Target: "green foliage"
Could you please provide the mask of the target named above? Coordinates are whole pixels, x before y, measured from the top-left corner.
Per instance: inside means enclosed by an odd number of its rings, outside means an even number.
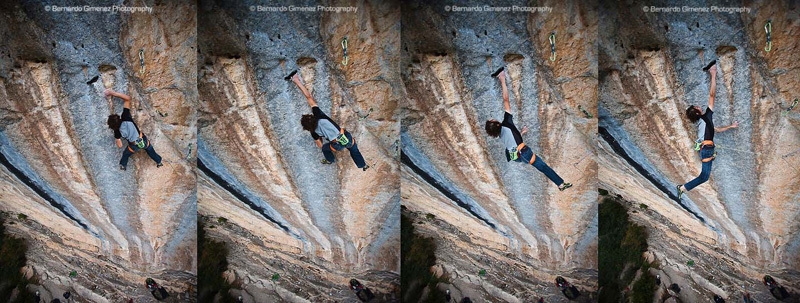
[[[198,302],[221,302],[225,303],[232,302],[236,300],[228,293],[233,286],[225,280],[222,275],[227,269],[228,264],[227,261],[228,249],[225,243],[215,241],[207,237],[205,231],[205,227],[201,218],[198,218],[198,263],[197,267],[198,287]]]
[[[21,213],[20,212],[17,216],[19,220],[23,220],[23,221],[27,219],[29,217],[26,215]]]
[[[653,298],[656,290],[655,277],[648,272],[649,267],[645,262],[645,266],[642,267],[642,274],[640,277],[633,285],[631,293],[631,299],[632,303],[649,303],[653,302]]]
[[[689,260],[688,262],[687,260],[687,265],[691,267],[692,267],[696,264],[695,263],[693,260]]]
[[[428,213],[426,215],[426,219],[431,220],[435,219],[436,217],[435,215]]]
[[[24,267],[27,261],[25,254],[27,250],[27,244],[25,240],[13,237],[5,233],[4,218],[0,214],[0,302],[9,302],[13,303],[22,302],[34,302],[34,295],[27,291],[28,284],[33,282],[23,276],[20,270]],[[11,295],[16,289],[18,293],[12,300]]]
[[[218,217],[217,219],[218,223],[223,224],[227,222],[228,220],[226,218],[222,217]]]
[[[436,284],[445,281],[434,276],[430,271],[430,267],[436,264],[435,252],[436,248],[436,243],[432,238],[422,237],[415,233],[411,219],[406,216],[405,212],[401,212],[401,273],[401,296],[405,301],[414,302],[443,302],[445,299],[445,294],[436,288]],[[421,297],[426,286],[431,290],[425,298]]]
[[[631,223],[626,210],[624,206],[611,197],[605,197],[599,207],[599,245],[598,249],[600,290],[599,297],[599,302],[620,302],[623,289],[633,281],[635,272],[646,265],[641,254],[647,250],[647,233],[644,227]],[[630,264],[629,271],[622,273],[625,266]]]
[[[276,274],[273,274],[271,280],[274,281],[278,281],[280,279],[280,275],[278,273],[274,273]]]
[[[485,269],[481,269],[478,274],[479,276],[484,277],[486,276],[486,271]]]
[[[640,203],[639,205],[641,209],[645,210],[649,208],[648,207],[646,204]]]
[[[600,196],[604,196],[608,195],[609,192],[606,190],[602,189],[598,189],[599,194]]]

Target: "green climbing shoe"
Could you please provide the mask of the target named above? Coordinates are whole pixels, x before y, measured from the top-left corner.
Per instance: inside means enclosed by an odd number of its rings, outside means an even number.
[[[573,186],[572,185],[571,183],[565,183],[567,182],[563,183],[560,187],[559,185],[559,190],[562,191],[563,191]]]
[[[680,200],[684,191],[681,188],[682,185],[679,185],[676,187],[678,195],[678,199]]]
[[[321,162],[323,164],[332,164],[332,162],[331,162],[326,159],[322,159]]]
[[[362,167],[363,171],[365,171],[370,168],[370,166],[365,164],[365,165],[363,168]]]

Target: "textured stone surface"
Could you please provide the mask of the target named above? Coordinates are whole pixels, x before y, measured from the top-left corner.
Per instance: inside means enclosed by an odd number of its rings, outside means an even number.
[[[647,210],[633,212],[632,219],[648,227],[652,255],[668,272],[660,274],[682,281],[680,286],[690,290],[680,293],[684,301],[712,297],[712,292],[736,300],[741,298],[741,285],[745,285],[758,301],[769,301],[770,294],[759,281],[767,273],[785,285],[798,289],[800,278],[800,213],[798,183],[800,172],[800,115],[796,109],[785,116],[780,115],[800,93],[796,75],[800,66],[800,41],[796,39],[800,26],[798,7],[787,3],[760,2],[734,3],[725,6],[745,6],[753,10],[748,14],[702,13],[642,14],[643,3],[601,5],[600,16],[600,129],[605,139],[600,143],[599,160],[601,186],[621,195],[638,209],[640,203],[648,206]],[[711,77],[700,69],[709,61],[719,58],[714,121],[718,127],[740,121],[740,128],[715,135],[718,147],[710,181],[684,196],[681,204],[676,203],[675,184],[686,182],[700,174],[699,156],[690,148],[697,130],[685,117],[684,111],[690,104],[707,105]],[[765,53],[764,22],[772,20],[773,50]],[[685,266],[688,260],[695,260],[695,267]],[[697,2],[688,6],[707,6]]]
[[[45,5],[38,3],[4,3],[0,12],[0,151],[5,160],[1,168],[0,210],[28,215],[28,220],[11,226],[11,230],[30,241],[29,267],[45,288],[45,292],[71,289],[79,300],[102,302],[118,302],[124,299],[150,296],[143,286],[146,277],[155,277],[178,299],[193,288],[196,257],[195,179],[189,146],[195,143],[196,99],[196,21],[194,15],[181,13],[196,9],[190,4],[155,5],[152,14],[56,13],[45,11]],[[126,172],[120,172],[118,165],[122,150],[115,146],[112,132],[106,127],[106,119],[111,110],[120,114],[123,103],[117,98],[111,105],[102,95],[106,86],[128,94],[133,98],[133,117],[164,159],[165,166],[159,169],[143,152],[133,156]],[[139,74],[139,49],[145,50],[146,73]],[[67,276],[71,270],[78,270],[78,276],[71,279]],[[93,76],[99,76],[99,81],[86,85]]]
[[[407,95],[401,136],[403,156],[402,183],[402,203],[413,213],[435,215],[437,224],[421,224],[417,229],[438,239],[437,262],[449,274],[455,287],[479,300],[531,301],[537,296],[567,300],[554,289],[548,289],[556,275],[563,275],[584,289],[596,289],[597,186],[593,146],[597,120],[588,118],[579,110],[579,105],[595,115],[597,85],[595,41],[597,20],[592,5],[546,1],[535,5],[553,7],[552,13],[499,13],[445,12],[446,3],[428,4],[413,2],[404,4],[403,25],[402,73]],[[488,75],[502,65],[507,65],[510,100],[516,126],[531,129],[523,138],[526,143],[568,182],[575,184],[572,189],[562,192],[533,167],[506,161],[500,141],[486,135],[483,126],[487,119],[502,119],[503,109],[500,83]],[[556,31],[557,59],[551,63],[548,36]],[[482,267],[497,277],[480,282],[476,274]],[[520,268],[519,277],[503,279],[505,268]],[[479,2],[466,2],[458,6],[484,6]],[[492,3],[495,7],[513,5],[509,3]]]
[[[402,89],[398,72],[400,12],[396,5],[382,2],[337,2],[330,6],[356,6],[357,13],[258,12],[249,10],[257,2],[235,4],[203,2],[198,13],[205,22],[200,25],[199,93],[200,97],[199,159],[202,163],[198,193],[200,214],[214,218],[225,218],[227,223],[208,232],[233,247],[229,261],[247,295],[262,300],[310,301],[355,299],[346,287],[350,277],[357,277],[375,292],[387,294],[395,290],[399,268],[399,183],[396,144],[399,125],[395,112]],[[336,153],[337,161],[332,165],[321,165],[322,154],[299,123],[300,116],[311,112],[300,90],[282,78],[293,69],[299,69],[303,80],[323,111],[352,133],[371,168],[365,172],[355,166],[346,152]],[[349,64],[343,67],[341,39],[348,37]],[[269,280],[274,272],[286,278],[274,288]],[[273,6],[317,6],[313,3],[287,3],[269,4]]]

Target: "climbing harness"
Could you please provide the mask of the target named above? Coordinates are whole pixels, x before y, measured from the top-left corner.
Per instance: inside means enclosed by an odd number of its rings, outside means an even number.
[[[715,146],[712,140],[703,140],[701,143],[700,149],[704,148],[702,147],[709,146],[713,147]],[[713,154],[711,157],[701,159],[702,162],[705,163],[709,162],[714,160],[717,154],[717,153],[715,150]]]
[[[550,37],[549,35],[549,40],[551,47],[551,54],[550,59],[551,61],[555,61],[556,59],[556,55],[555,38],[556,40],[555,32],[551,32]]]
[[[586,117],[586,118],[590,119],[594,117],[585,109],[581,107],[583,106],[579,105],[578,109],[583,112]]]
[[[140,70],[140,74],[142,74],[142,76],[145,72],[144,50],[140,48],[139,52],[139,56]]]
[[[771,37],[771,28],[772,28],[771,24],[771,20],[767,20],[767,21],[764,27],[766,34],[766,41],[767,39],[766,45],[764,49],[767,52],[771,51],[772,44]]]
[[[783,114],[784,116],[788,114],[791,111],[798,105],[799,100],[797,97],[793,102],[791,106],[783,112]]]
[[[347,44],[347,37],[344,37],[341,43],[343,50],[343,59],[342,64],[345,66],[347,66],[348,61]]]

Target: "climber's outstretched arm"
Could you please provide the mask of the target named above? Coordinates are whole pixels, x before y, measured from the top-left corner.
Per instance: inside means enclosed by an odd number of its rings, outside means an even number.
[[[716,89],[716,67],[714,64],[709,70],[709,71],[711,75],[711,83],[709,96],[708,107],[710,109],[713,111],[714,102]]]
[[[292,82],[301,90],[302,94],[306,97],[308,105],[311,107],[315,107],[318,105],[317,104],[311,95],[302,83],[299,78],[298,74],[296,74],[292,76]]]
[[[111,96],[117,97],[121,99],[123,99],[124,103],[123,104],[123,108],[131,109],[131,97],[127,95],[122,93],[116,92],[110,89],[106,89],[104,93],[106,97]]]
[[[509,98],[507,88],[505,77],[505,71],[503,71],[497,76],[500,80],[502,88],[502,93],[504,109],[506,112],[511,113],[510,106]]]
[[[736,121],[732,124],[727,126],[721,127],[715,127],[715,131],[716,133],[720,133],[728,130],[732,128],[738,128],[738,121]]]

